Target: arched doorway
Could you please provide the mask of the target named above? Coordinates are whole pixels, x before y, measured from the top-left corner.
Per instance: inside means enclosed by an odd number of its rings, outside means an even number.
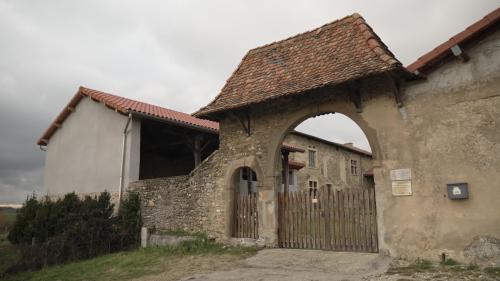
[[[276,157],[275,166],[281,168],[282,174],[281,185],[277,190],[277,222],[278,246],[284,248],[298,248],[361,252],[378,252],[377,222],[374,181],[373,176],[373,164],[371,148],[367,147],[368,137],[356,140],[365,143],[365,149],[355,146],[355,143],[335,141],[307,134],[294,129],[299,125],[310,118],[318,116],[339,116],[340,114],[330,114],[322,111],[319,115],[309,113],[299,117],[287,127],[282,137],[283,142],[303,153],[291,153],[280,150],[280,157]],[[352,126],[363,135],[363,131],[357,124],[346,115],[341,115],[347,126]],[[323,132],[329,125],[333,126],[334,122],[323,120],[328,122],[321,125]],[[302,130],[307,128],[299,126]]]
[[[257,185],[258,181],[257,174],[252,168],[246,166],[236,169],[232,178],[232,186],[234,194],[233,204],[232,237],[241,238],[251,238],[258,239],[258,233],[257,190]]]

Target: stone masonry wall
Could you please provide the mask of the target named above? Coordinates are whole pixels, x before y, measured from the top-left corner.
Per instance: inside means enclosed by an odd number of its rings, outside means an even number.
[[[216,151],[203,162],[197,168],[187,175],[165,178],[161,178],[142,180],[130,183],[129,192],[137,192],[141,200],[141,208],[144,226],[151,229],[164,230],[175,230],[180,229],[189,232],[205,232],[211,237],[220,238],[224,237],[225,231],[224,221],[222,216],[224,203],[221,196],[222,190],[222,186],[217,182],[221,177],[221,168],[219,164],[220,159],[219,155]]]

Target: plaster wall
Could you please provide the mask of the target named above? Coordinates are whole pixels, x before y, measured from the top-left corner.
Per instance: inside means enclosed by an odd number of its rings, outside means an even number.
[[[104,104],[93,101],[87,97],[80,101],[75,110],[52,136],[47,147],[44,177],[44,184],[47,194],[53,196],[73,192],[85,194],[107,190],[112,193],[118,191],[122,158],[122,151],[123,133],[128,117],[108,108]],[[137,180],[139,176],[140,148],[140,120],[133,118],[128,130],[126,146],[126,155],[124,177],[124,184],[125,190],[129,181]]]
[[[356,122],[364,132],[372,149],[378,215],[379,249],[394,256],[437,258],[442,251],[459,260],[468,259],[463,254],[463,249],[477,236],[500,237],[500,213],[497,208],[500,197],[498,190],[500,159],[500,37],[498,31],[466,51],[471,58],[466,64],[453,59],[430,73],[426,80],[413,82],[404,86],[402,91],[404,107],[397,108],[389,78],[385,76],[370,77],[361,81],[362,103],[363,111],[358,113],[350,100],[348,87],[340,86],[298,96],[282,98],[249,108],[252,134],[247,136],[234,114],[226,114],[220,122],[220,152],[227,161],[221,164],[230,172],[234,162],[250,158],[262,169],[258,185],[259,235],[267,244],[276,245],[276,193],[281,183],[280,145],[285,135],[303,120],[316,115],[333,112],[345,114]],[[391,187],[390,170],[409,167],[412,172],[412,196],[394,196]],[[470,200],[452,201],[446,196],[446,183],[468,182],[470,190]]]

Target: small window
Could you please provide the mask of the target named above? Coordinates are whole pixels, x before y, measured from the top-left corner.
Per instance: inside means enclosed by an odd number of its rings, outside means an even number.
[[[291,170],[289,172],[289,183],[290,185],[294,185],[294,172],[295,171]]]
[[[314,168],[316,167],[316,150],[309,149],[308,151],[309,161],[309,167]]]
[[[329,190],[330,189],[332,188],[332,184],[331,183],[327,183],[326,186]]]
[[[317,190],[318,182],[315,180],[309,180],[308,182],[309,190],[309,194],[310,196],[314,196],[314,198],[317,194]]]
[[[358,161],[356,160],[351,160],[351,174],[354,175],[358,175]]]
[[[309,188],[312,189],[317,189],[318,182],[314,180],[309,180]]]

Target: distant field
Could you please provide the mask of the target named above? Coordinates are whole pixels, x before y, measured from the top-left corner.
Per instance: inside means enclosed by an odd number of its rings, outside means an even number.
[[[16,209],[10,208],[0,208],[0,234],[8,232],[8,228],[14,223],[16,215]]]

